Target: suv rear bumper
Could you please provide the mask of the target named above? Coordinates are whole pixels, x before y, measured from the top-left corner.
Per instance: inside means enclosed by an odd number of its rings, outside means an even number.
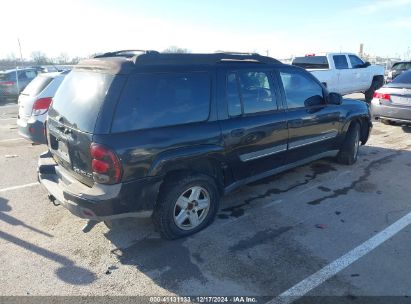
[[[79,217],[98,221],[130,217],[149,217],[152,213],[160,184],[160,181],[154,178],[146,178],[131,182],[108,185],[99,184],[95,183],[93,187],[89,187],[83,184],[70,175],[66,170],[57,164],[52,157],[50,152],[46,152],[40,155],[38,166],[38,175],[39,181],[48,191],[50,200],[62,205],[66,208],[73,214]]]

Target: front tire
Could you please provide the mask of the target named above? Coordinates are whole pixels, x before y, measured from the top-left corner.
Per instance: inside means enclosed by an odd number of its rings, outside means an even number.
[[[356,122],[352,122],[347,132],[346,137],[338,154],[337,159],[338,162],[345,165],[352,165],[357,161],[360,144],[360,124]]]
[[[171,180],[167,181],[161,186],[157,204],[154,210],[153,217],[153,223],[163,238],[168,239],[175,239],[188,236],[200,231],[209,225],[214,219],[218,210],[219,204],[219,193],[216,185],[213,179],[206,175],[200,174],[196,174],[187,176],[175,181]]]

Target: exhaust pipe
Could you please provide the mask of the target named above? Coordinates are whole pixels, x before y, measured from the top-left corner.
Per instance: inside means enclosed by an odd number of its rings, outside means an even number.
[[[83,232],[86,233],[90,232],[94,227],[96,225],[100,222],[98,221],[92,220],[88,220],[84,227],[82,229]]]

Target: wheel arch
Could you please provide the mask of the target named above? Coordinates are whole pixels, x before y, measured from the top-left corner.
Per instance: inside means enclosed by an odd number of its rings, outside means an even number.
[[[350,118],[350,120],[346,122],[343,128],[344,137],[345,137],[350,127],[353,123],[358,123],[360,126],[360,140],[362,145],[364,145],[368,140],[370,131],[371,123],[367,117],[363,116],[355,116]]]
[[[190,174],[204,174],[214,179],[219,190],[219,191],[223,191],[226,180],[227,172],[227,166],[223,158],[223,148],[218,146],[211,146],[207,146],[191,147],[187,149],[180,149],[169,151],[158,156],[152,165],[149,171],[149,176],[158,176],[162,178],[162,184]]]

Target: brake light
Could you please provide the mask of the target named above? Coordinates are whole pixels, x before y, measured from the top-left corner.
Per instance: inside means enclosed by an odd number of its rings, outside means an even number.
[[[375,92],[373,96],[373,97],[378,99],[383,100],[391,101],[391,96],[388,94],[381,93],[377,92]]]
[[[312,54],[306,54],[305,57],[314,57],[315,55],[315,53],[310,53]]]
[[[101,145],[93,142],[90,146],[90,152],[92,159],[91,165],[93,173],[93,178],[95,182],[105,184],[115,184],[120,182],[121,176],[121,166],[119,160],[117,156],[114,152],[107,148]]]
[[[11,81],[7,81],[3,82],[0,82],[1,85],[8,86],[14,86],[15,84],[15,82]]]
[[[52,98],[50,97],[46,97],[48,98],[41,98],[35,101],[33,105],[32,114],[32,115],[36,116],[44,114],[47,112],[52,101]]]

